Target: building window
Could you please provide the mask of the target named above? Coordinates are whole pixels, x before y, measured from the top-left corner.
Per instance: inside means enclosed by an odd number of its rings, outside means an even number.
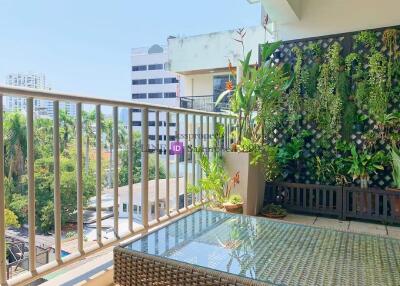
[[[152,78],[154,79],[149,79],[148,82],[150,84],[162,84],[162,78]]]
[[[162,70],[163,68],[163,64],[150,64],[152,65],[148,65],[148,70]]]
[[[214,101],[216,101],[220,94],[226,90],[226,82],[230,81],[228,80],[232,81],[233,85],[235,85],[235,78],[230,75],[218,75],[213,77],[213,89]],[[226,96],[224,102],[227,101],[228,101],[228,99]]]
[[[179,83],[179,80],[177,78],[173,77],[169,78],[164,78],[164,84]]]
[[[131,109],[132,112],[136,113],[140,113],[141,111],[141,109]]]
[[[133,121],[133,126],[141,126],[141,121]]]
[[[134,79],[136,80],[132,80],[132,85],[145,85],[147,84],[147,80],[145,79]]]
[[[123,203],[123,212],[127,212],[127,204]]]
[[[162,93],[149,93],[148,96],[148,98],[162,98],[162,96],[163,98]]]
[[[167,92],[165,93],[164,94],[164,98],[176,98],[176,92]]]
[[[147,70],[147,66],[145,65],[139,65],[137,66],[132,66],[132,71],[143,71]]]
[[[133,94],[132,95],[132,99],[143,99],[147,98],[147,97],[146,93],[135,93]],[[140,109],[139,110],[140,112]]]
[[[150,140],[155,140],[155,135],[149,135],[148,138]]]

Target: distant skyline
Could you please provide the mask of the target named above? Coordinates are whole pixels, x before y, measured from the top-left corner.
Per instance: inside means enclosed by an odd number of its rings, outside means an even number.
[[[147,46],[154,44],[166,44],[167,36],[188,36],[257,25],[260,23],[260,4],[251,5],[245,0],[204,0],[200,1],[160,0],[84,1],[54,1],[46,0],[28,1],[0,0],[0,82],[4,85],[6,75],[10,73],[23,72],[43,73],[53,90],[77,93],[85,95],[124,100],[130,100],[130,56],[131,48]]]

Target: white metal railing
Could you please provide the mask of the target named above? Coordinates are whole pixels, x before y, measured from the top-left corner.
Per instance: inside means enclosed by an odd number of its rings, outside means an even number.
[[[106,247],[114,245],[122,240],[145,231],[149,228],[190,210],[194,207],[204,203],[203,197],[194,198],[189,206],[187,187],[189,183],[196,184],[201,172],[197,174],[195,164],[192,164],[192,178],[188,177],[188,169],[189,153],[187,148],[190,144],[194,147],[203,146],[210,147],[210,132],[213,132],[217,122],[223,123],[227,126],[224,143],[226,148],[231,140],[229,131],[232,125],[232,117],[225,114],[142,103],[96,98],[56,92],[6,86],[0,86],[0,213],[4,213],[5,207],[4,169],[3,96],[21,97],[27,99],[27,153],[29,252],[29,271],[7,281],[6,271],[7,263],[6,259],[5,222],[4,216],[0,215],[0,285],[24,285]],[[54,182],[55,260],[43,266],[36,267],[35,216],[34,138],[34,99],[48,100],[53,101],[53,133],[54,167]],[[77,156],[76,160],[77,200],[77,246],[78,252],[72,254],[65,258],[61,258],[61,203],[60,180],[60,124],[59,113],[61,101],[74,103],[76,107],[76,119],[75,124]],[[142,118],[141,123],[141,190],[142,222],[139,226],[133,222],[133,161],[132,112],[128,112],[128,229],[123,233],[118,227],[119,222],[118,205],[118,178],[119,158],[118,125],[119,121],[118,112],[120,108],[135,109],[141,109]],[[96,227],[97,245],[88,248],[84,247],[83,189],[82,146],[82,114],[83,104],[95,105],[96,119],[95,125],[96,135]],[[113,151],[114,156],[113,169],[114,182],[113,193],[114,231],[115,237],[106,241],[102,240],[102,219],[101,215],[102,195],[102,149],[101,110],[102,106],[112,106],[113,131]],[[176,122],[175,135],[177,141],[180,134],[180,130],[184,130],[184,207],[179,210],[179,178],[176,182],[175,194],[176,198],[176,210],[171,213],[169,178],[170,180],[169,153],[170,118],[174,113]],[[160,217],[159,198],[160,190],[159,182],[160,178],[159,169],[160,163],[158,150],[160,146],[159,138],[160,132],[159,118],[161,113],[166,113],[166,195],[165,216]],[[155,220],[150,221],[148,216],[149,210],[149,178],[148,174],[149,158],[149,111],[155,112],[155,216]],[[176,166],[175,173],[179,175],[179,155],[176,155]],[[192,162],[196,162],[196,154],[192,152]],[[192,130],[190,130],[189,116],[192,117]],[[181,118],[184,126],[180,126]],[[189,139],[188,132],[192,133]]]

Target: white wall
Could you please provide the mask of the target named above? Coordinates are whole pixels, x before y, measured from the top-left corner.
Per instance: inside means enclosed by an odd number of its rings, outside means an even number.
[[[184,91],[185,96],[202,96],[213,95],[213,76],[217,75],[226,74],[228,73],[228,71],[225,73],[210,73],[210,72],[188,75],[184,75],[180,76],[183,77],[185,82],[185,86]]]
[[[278,24],[278,35],[280,39],[285,40],[297,39],[325,35],[375,28],[397,25],[400,24],[400,0],[301,0],[300,5],[300,21],[283,24]]]
[[[240,59],[244,58],[241,45],[233,39],[238,37],[235,30],[214,33],[188,37],[168,39],[168,49],[170,70],[179,73],[190,73],[190,71],[213,70],[213,69],[226,68],[230,59],[235,66],[239,58]],[[265,37],[265,30],[261,26],[251,27],[246,28],[245,45],[245,53],[253,49],[253,54],[251,62],[255,63],[257,61],[258,45],[264,41]]]

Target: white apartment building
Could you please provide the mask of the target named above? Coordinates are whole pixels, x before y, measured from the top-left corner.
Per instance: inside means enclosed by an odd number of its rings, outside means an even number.
[[[166,46],[154,45],[148,48],[133,48],[131,54],[131,97],[133,101],[147,102],[153,104],[158,104],[176,107],[180,107],[180,97],[183,84],[177,74],[166,70],[166,66],[168,61],[168,54]],[[166,117],[165,113],[160,113],[159,118],[159,142],[160,146],[165,145],[166,139]],[[150,146],[154,146],[155,142],[155,112],[149,111],[149,142]],[[139,109],[134,109],[132,115],[134,130],[141,131],[141,113]],[[170,141],[175,141],[175,117],[172,115],[170,119]]]
[[[252,50],[251,64],[256,64],[258,59],[258,52],[259,44],[269,41],[281,40],[285,41],[361,30],[365,29],[398,25],[399,14],[397,10],[392,8],[399,5],[399,1],[395,0],[376,1],[372,0],[267,0],[247,0],[248,4],[260,5],[261,11],[261,18],[260,25],[245,28],[246,34],[244,38],[244,54]],[[186,97],[193,97],[215,93],[219,78],[229,74],[228,63],[229,60],[235,68],[243,57],[242,46],[233,39],[239,38],[235,30],[230,30],[201,35],[173,38],[168,38],[169,69],[179,74],[181,79],[185,81],[185,86],[182,90]],[[263,19],[268,13],[269,19],[269,24],[266,31],[263,25]],[[385,11],[385,17],[376,17],[376,11]]]
[[[13,73],[6,76],[6,84],[8,85],[22,87],[32,88],[36,89],[49,90],[51,89],[46,81],[46,78],[44,74],[30,73]],[[48,100],[34,100],[34,111],[36,116],[40,116],[49,117],[53,116],[53,102]],[[22,98],[17,97],[7,96],[5,100],[5,110],[10,112],[15,111],[22,111],[26,110],[26,100]],[[75,116],[75,108],[74,104],[67,102],[60,102],[60,110],[66,110],[68,114]]]

